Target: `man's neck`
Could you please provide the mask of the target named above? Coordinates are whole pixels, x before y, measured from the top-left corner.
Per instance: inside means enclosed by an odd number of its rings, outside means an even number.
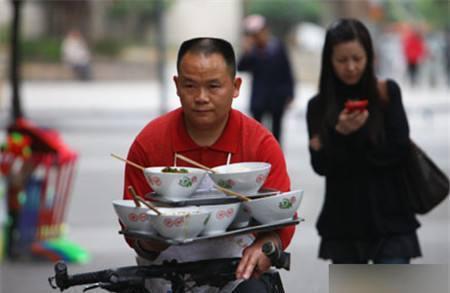
[[[194,142],[198,145],[204,147],[208,147],[213,145],[219,138],[222,134],[224,129],[227,124],[229,117],[224,120],[221,124],[214,127],[209,128],[201,129],[194,127],[185,121],[186,128],[189,135]]]

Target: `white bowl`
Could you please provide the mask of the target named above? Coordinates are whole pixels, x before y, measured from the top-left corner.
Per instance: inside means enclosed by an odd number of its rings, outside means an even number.
[[[154,213],[149,213],[150,223],[155,230],[163,237],[170,239],[182,241],[187,239],[191,239],[199,235],[205,228],[210,216],[210,212],[206,210],[203,210],[198,207],[175,207],[173,208],[159,208],[162,214],[163,215],[157,215]]]
[[[135,231],[144,232],[151,235],[156,234],[156,232],[150,224],[149,218],[149,213],[155,213],[144,206],[136,207],[133,200],[115,200],[112,202],[115,211],[120,220],[126,230],[131,230]]]
[[[225,204],[215,205],[211,205],[201,206],[201,209],[211,212],[210,217],[206,226],[202,234],[207,236],[220,234],[225,232],[235,218],[241,204],[240,201],[236,203]]]
[[[232,228],[240,228],[247,227],[249,224],[251,217],[250,211],[249,210],[245,205],[241,204],[239,208],[236,216],[232,223],[231,223],[229,227]]]
[[[303,190],[296,190],[287,192],[276,195],[251,200],[247,202],[243,202],[243,204],[249,211],[252,217],[256,220],[262,224],[267,224],[285,220],[292,219],[292,218],[300,205],[303,195]]]
[[[254,194],[259,190],[266,180],[271,168],[270,163],[260,162],[244,162],[240,163],[236,163],[214,167],[213,169],[217,173],[208,173],[210,177],[217,185],[235,191],[248,194]]]
[[[150,168],[145,168],[144,173],[146,179],[151,188],[157,193],[165,198],[176,199],[183,199],[187,198],[193,194],[199,185],[206,173],[206,171],[200,168],[184,167],[176,167],[186,169],[189,173],[173,173],[161,172],[165,167],[148,167]]]

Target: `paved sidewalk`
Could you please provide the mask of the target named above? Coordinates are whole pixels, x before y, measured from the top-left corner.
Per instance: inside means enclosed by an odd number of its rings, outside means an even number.
[[[161,102],[159,84],[154,81],[121,81],[79,82],[68,81],[48,82],[24,82],[22,89],[23,106],[26,111],[63,109],[76,110],[98,111],[119,110],[158,110]],[[450,108],[450,101],[449,88],[445,87],[434,88],[412,88],[401,85],[404,104],[408,112],[431,114],[428,112],[448,112]],[[303,115],[308,101],[316,91],[316,86],[311,84],[298,84],[296,98],[292,106],[293,110]],[[248,104],[249,88],[249,80],[245,75],[240,97],[234,101],[234,107],[245,110]],[[168,98],[166,102],[169,110],[178,107],[179,103],[173,83],[168,76],[167,87]],[[0,111],[7,111],[10,107],[10,92],[9,87],[5,85],[0,101]]]

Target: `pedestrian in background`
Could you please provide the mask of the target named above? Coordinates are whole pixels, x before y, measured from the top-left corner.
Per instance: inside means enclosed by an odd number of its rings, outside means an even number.
[[[417,84],[417,79],[419,68],[424,59],[426,52],[426,47],[424,39],[420,33],[417,29],[413,29],[404,36],[403,42],[403,46],[404,54],[407,65],[407,69],[410,80],[411,85],[414,86]]]
[[[91,74],[90,61],[91,57],[89,49],[79,30],[73,29],[67,35],[64,39],[62,45],[62,51],[63,59],[64,63],[68,65],[72,70],[74,74],[77,79],[86,81],[91,79]]]
[[[244,19],[244,31],[243,54],[238,63],[238,70],[249,72],[252,76],[252,81],[250,105],[250,111],[253,117],[260,122],[266,114],[270,115],[272,122],[271,130],[276,139],[281,143],[282,127],[282,118],[289,103],[291,103],[294,97],[294,79],[289,60],[285,47],[281,41],[270,33],[265,17],[258,15],[250,15]]]
[[[309,101],[307,111],[307,122],[310,141],[309,145],[312,167],[317,174],[325,177],[325,201],[317,223],[317,227],[321,238],[319,257],[323,259],[329,259],[334,263],[409,263],[410,259],[422,255],[416,231],[420,225],[406,201],[398,170],[402,163],[409,146],[409,126],[402,102],[401,89],[394,80],[377,80],[374,71],[374,53],[371,38],[367,29],[360,21],[353,19],[342,19],[331,25],[327,31],[322,56],[319,90],[318,94]],[[353,110],[346,108],[345,104],[349,99],[359,101],[360,106],[365,103],[360,100],[368,100],[367,107]]]
[[[449,86],[450,88],[450,26],[448,27],[447,27],[445,31],[444,44],[444,49],[443,47],[444,52],[445,66],[445,70],[447,78],[447,86]]]

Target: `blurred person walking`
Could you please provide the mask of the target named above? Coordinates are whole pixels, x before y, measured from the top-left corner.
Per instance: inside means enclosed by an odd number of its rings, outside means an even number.
[[[450,88],[450,26],[445,30],[444,45],[444,49],[443,47],[444,52],[445,64],[445,68],[447,79],[447,84]]]
[[[62,51],[63,59],[64,63],[68,65],[72,70],[76,78],[80,80],[86,81],[91,79],[91,70],[90,65],[91,57],[90,52],[86,43],[81,34],[78,30],[72,29],[67,35],[64,39],[62,45]]]
[[[279,39],[272,35],[267,24],[265,17],[258,15],[249,15],[244,20],[244,31],[243,54],[240,58],[238,64],[238,71],[248,71],[252,76],[252,81],[250,105],[250,112],[255,119],[260,122],[266,114],[270,115],[272,122],[271,131],[280,144],[282,136],[282,122],[283,116],[287,107],[292,101],[294,97],[294,79],[286,49],[284,45]]]
[[[308,103],[307,114],[307,122],[310,141],[309,146],[312,167],[317,174],[325,177],[325,201],[316,226],[321,237],[319,257],[323,259],[329,259],[334,263],[386,263],[407,264],[411,258],[422,256],[416,230],[420,225],[405,198],[405,193],[402,188],[399,170],[410,143],[408,122],[402,102],[401,89],[394,80],[377,80],[374,71],[374,53],[371,38],[367,29],[360,21],[353,19],[341,19],[328,28],[323,49],[319,91]],[[362,100],[368,100],[367,107],[353,110],[346,107],[347,100],[351,100],[364,107]]]
[[[413,29],[404,36],[403,41],[403,49],[405,58],[407,65],[407,69],[410,80],[411,85],[414,86],[417,84],[417,79],[419,68],[425,56],[426,52],[426,45],[424,40],[422,36],[418,30]]]

